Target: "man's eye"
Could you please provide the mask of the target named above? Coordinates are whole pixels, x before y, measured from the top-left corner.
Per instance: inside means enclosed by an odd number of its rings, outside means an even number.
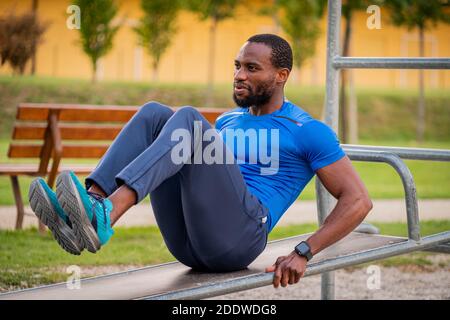
[[[253,66],[250,66],[248,67],[249,71],[254,71],[257,69]]]

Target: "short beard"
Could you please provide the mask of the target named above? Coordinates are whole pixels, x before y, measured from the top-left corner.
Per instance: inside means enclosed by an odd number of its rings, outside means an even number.
[[[254,94],[252,89],[249,89],[249,95],[247,98],[241,99],[238,98],[234,92],[233,94],[233,99],[236,104],[240,107],[248,108],[254,105],[256,108],[269,102],[275,90],[275,86],[267,82],[262,84],[256,88],[257,93]]]

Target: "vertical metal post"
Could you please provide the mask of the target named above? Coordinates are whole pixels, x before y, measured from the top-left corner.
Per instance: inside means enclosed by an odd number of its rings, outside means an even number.
[[[339,69],[335,68],[333,64],[333,60],[340,55],[340,49],[339,45],[340,33],[341,5],[341,0],[328,0],[327,58],[326,79],[326,86],[325,109],[324,119],[326,124],[330,126],[335,132],[338,132],[339,108],[339,79],[340,73]],[[318,214],[319,224],[323,224],[326,216],[332,211],[334,199],[326,190],[318,179],[316,179],[316,187]],[[331,300],[335,298],[334,281],[335,277],[334,272],[322,273],[321,299],[326,300]]]

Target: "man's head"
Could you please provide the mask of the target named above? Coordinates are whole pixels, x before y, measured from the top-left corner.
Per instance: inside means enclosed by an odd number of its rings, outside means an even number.
[[[282,91],[287,80],[293,64],[292,54],[292,50],[287,41],[277,35],[269,34],[261,34],[250,37],[242,47],[235,60],[234,87],[233,98],[236,104],[242,107],[259,106],[266,104],[277,91]]]

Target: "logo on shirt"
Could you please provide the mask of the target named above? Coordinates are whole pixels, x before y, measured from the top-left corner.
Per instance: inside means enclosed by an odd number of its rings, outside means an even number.
[[[277,173],[279,168],[279,129],[258,129],[250,128],[245,130],[241,129],[224,129],[220,135],[215,128],[203,129],[201,121],[194,121],[194,125],[193,136],[189,130],[181,128],[173,131],[171,137],[171,141],[178,143],[171,149],[171,159],[174,164],[242,164],[255,165],[261,175],[273,175]]]

